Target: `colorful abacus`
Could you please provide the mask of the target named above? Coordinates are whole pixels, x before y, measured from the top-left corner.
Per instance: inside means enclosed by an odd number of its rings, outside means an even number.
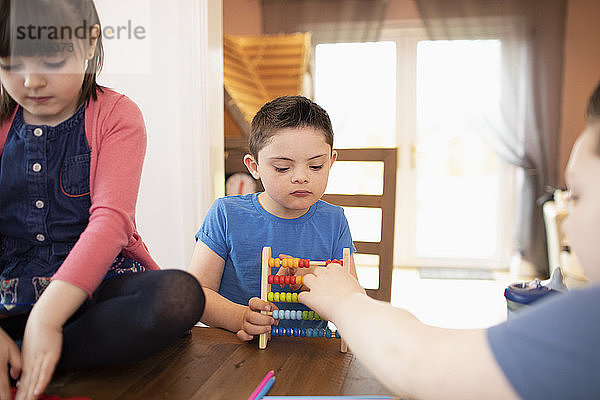
[[[275,267],[298,268],[307,268],[313,266],[326,266],[332,262],[337,263],[343,266],[343,260],[310,261],[309,259],[289,258],[269,258],[268,265],[271,268]],[[302,284],[302,276],[288,276],[274,275],[268,274],[268,284],[277,284],[282,286],[291,285],[298,285]],[[271,301],[280,301],[278,300],[268,300]]]
[[[348,270],[350,263],[350,249],[344,248],[343,252],[343,260],[312,261],[307,259],[293,258],[271,258],[271,247],[264,247],[262,257],[261,292],[261,299],[272,302],[285,303],[298,303],[298,292],[271,292],[271,285],[276,284],[284,287],[288,285],[302,285],[302,276],[291,276],[273,275],[271,268],[279,267],[294,268],[304,268],[316,266],[325,266],[332,262],[340,264]],[[270,336],[286,336],[322,338],[340,338],[339,334],[327,328],[285,328],[272,326],[270,333],[260,334],[259,339],[259,349],[265,349]],[[319,321],[323,320],[314,311],[281,309],[270,312],[262,312],[280,320],[309,320]],[[341,351],[346,352],[348,348],[342,339],[341,344]]]

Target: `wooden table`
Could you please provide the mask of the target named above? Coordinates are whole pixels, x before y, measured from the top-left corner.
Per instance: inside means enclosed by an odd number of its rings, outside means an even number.
[[[144,361],[115,367],[56,374],[45,394],[64,397],[85,396],[96,400],[111,399],[143,400],[162,399],[177,400],[182,399],[227,400],[246,399],[269,370],[275,370],[276,380],[268,395],[291,395],[390,394],[387,390],[364,368],[352,353],[341,353],[339,339],[273,337],[266,350],[258,350],[257,342],[241,343],[234,334],[220,329],[195,327],[190,335],[182,338],[160,353]]]

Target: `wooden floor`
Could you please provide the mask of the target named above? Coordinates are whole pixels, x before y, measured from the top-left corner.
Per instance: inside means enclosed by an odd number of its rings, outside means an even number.
[[[164,351],[142,362],[111,368],[56,374],[45,394],[66,397],[85,396],[95,400],[205,399],[230,399],[246,399],[269,370],[275,370],[276,381],[270,391],[269,395],[291,395],[390,394],[387,390],[369,373],[351,353],[340,353],[340,339],[328,339],[275,337],[270,341],[266,350],[258,350],[256,343],[241,343],[234,334],[219,329],[195,327],[190,335],[179,340]]]

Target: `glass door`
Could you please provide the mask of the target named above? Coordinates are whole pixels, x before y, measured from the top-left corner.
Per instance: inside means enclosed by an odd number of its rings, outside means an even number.
[[[496,118],[499,101],[500,41],[425,41],[422,29],[384,31],[380,42],[342,44],[321,44],[316,47],[314,65],[315,100],[329,112],[335,131],[335,145],[339,148],[378,147],[398,147],[394,262],[394,266],[409,266],[507,268],[512,243],[510,235],[513,196],[512,169],[495,155],[482,140],[486,120]],[[327,193],[341,193],[347,188],[347,193],[368,194],[368,183],[378,178],[372,169],[334,165]],[[353,215],[353,210],[346,210],[354,240],[379,230],[371,226],[379,221],[375,216]]]

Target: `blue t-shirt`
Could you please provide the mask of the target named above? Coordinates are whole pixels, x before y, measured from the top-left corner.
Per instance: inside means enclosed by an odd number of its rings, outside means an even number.
[[[195,238],[200,240],[226,261],[218,293],[236,303],[246,305],[251,297],[260,297],[262,247],[271,247],[272,257],[276,258],[280,254],[286,254],[294,257],[313,260],[343,259],[343,248],[350,248],[353,253],[354,248],[347,221],[342,208],[319,200],[303,216],[293,219],[283,219],[269,213],[260,204],[256,193],[246,195],[228,196],[216,200],[207,214],[201,227]]]
[[[490,345],[495,357],[504,373],[520,397],[524,399],[600,399],[600,286],[594,286],[540,300],[529,309],[502,324],[489,328],[487,334]]]

